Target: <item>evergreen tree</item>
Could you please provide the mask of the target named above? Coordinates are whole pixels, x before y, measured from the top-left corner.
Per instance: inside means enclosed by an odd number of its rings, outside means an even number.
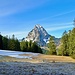
[[[3,44],[3,48],[4,50],[8,50],[8,40],[7,36],[2,38]]]
[[[32,43],[31,39],[28,43],[28,49],[31,53],[32,49],[33,48],[31,48],[33,43]]]
[[[24,51],[24,41],[20,42],[20,45],[21,51]]]
[[[61,39],[61,45],[62,55],[69,55],[68,44],[68,35],[66,31],[63,33],[63,35]]]
[[[28,49],[28,41],[26,41],[25,44],[26,51],[30,51]]]
[[[28,51],[28,42],[26,41],[22,41],[20,44],[21,51],[25,52]]]
[[[9,39],[8,44],[8,46],[9,50],[15,50],[15,40],[13,39]]]
[[[49,45],[49,53],[47,54],[55,55],[56,53],[56,46],[54,41],[53,36],[51,36],[49,42],[48,47]]]
[[[20,43],[17,38],[15,41],[15,49],[16,51],[20,51]]]
[[[70,29],[68,33],[66,31],[64,32],[62,37],[61,40],[60,50],[62,54],[63,55],[67,56],[68,55],[73,56],[71,57],[75,58],[75,28],[73,28],[72,31]]]
[[[9,50],[21,51],[20,50],[20,44],[17,38],[16,40],[14,35],[13,34],[11,39],[9,38],[8,42],[8,46]]]
[[[42,53],[42,49],[35,43],[37,42],[33,42],[32,47],[32,52],[38,53]]]
[[[34,42],[30,41],[29,42],[25,41],[22,41],[20,44],[21,50],[25,52],[27,51],[28,52],[33,52],[38,53],[42,53],[42,51],[40,47]]]
[[[37,47],[36,43],[35,41],[32,45],[32,52],[38,53],[38,45]]]
[[[2,35],[0,33],[0,49],[3,49],[3,44],[2,39]]]
[[[75,54],[75,29],[74,27],[70,34],[69,41],[69,55],[71,55],[71,56]]]

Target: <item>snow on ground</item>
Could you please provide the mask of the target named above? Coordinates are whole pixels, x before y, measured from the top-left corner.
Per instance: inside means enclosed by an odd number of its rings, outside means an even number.
[[[9,50],[0,50],[0,55],[2,55],[2,56],[10,56],[10,57],[15,57],[15,58],[26,58],[26,59],[32,59],[33,56],[37,56],[39,53],[32,53],[32,52],[9,51]],[[22,56],[22,53],[24,56]],[[26,56],[28,54],[28,56]],[[26,55],[25,54],[26,54]]]

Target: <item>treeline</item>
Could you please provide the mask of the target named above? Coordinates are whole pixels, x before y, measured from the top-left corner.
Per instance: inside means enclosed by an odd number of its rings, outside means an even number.
[[[42,49],[34,42],[30,41],[30,42],[25,41],[19,42],[20,41],[16,38],[14,37],[16,36],[12,35],[12,38],[8,38],[7,36],[5,37],[0,34],[0,49],[7,50],[11,50],[15,51],[13,50],[18,51],[29,52],[42,53]]]
[[[72,29],[74,30],[71,30],[68,32],[65,31],[63,34],[63,35],[61,39],[61,43],[59,47],[58,48],[58,55],[71,56],[74,58],[75,58],[75,28]]]
[[[30,42],[26,41],[23,41],[20,43],[21,49],[23,52],[33,52],[38,53],[42,53],[42,49],[35,43],[37,42],[28,41]]]
[[[49,42],[47,46],[48,46],[48,51],[47,49],[46,54],[55,55],[68,56],[72,56],[70,57],[75,58],[75,28],[72,28],[74,29],[67,31],[69,32],[65,31],[62,36],[60,41],[60,45],[59,46],[55,46],[57,45],[55,44],[53,36],[50,37]]]

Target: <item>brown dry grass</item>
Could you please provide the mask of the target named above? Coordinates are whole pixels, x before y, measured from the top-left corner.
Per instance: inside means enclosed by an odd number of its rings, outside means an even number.
[[[40,54],[40,55],[36,57],[32,57],[35,59],[44,60],[44,61],[53,62],[51,61],[60,62],[75,62],[75,59],[72,58],[68,56],[62,56],[50,55],[46,55]]]
[[[32,58],[34,59],[26,59],[22,58],[24,59],[20,58],[16,58],[4,56],[1,58],[0,57],[0,62],[4,62],[2,61],[7,62],[27,62],[36,63],[49,62],[73,62],[74,64],[75,60],[75,59],[73,59],[70,57],[66,56],[62,56],[50,55],[39,54],[38,56],[33,56]]]

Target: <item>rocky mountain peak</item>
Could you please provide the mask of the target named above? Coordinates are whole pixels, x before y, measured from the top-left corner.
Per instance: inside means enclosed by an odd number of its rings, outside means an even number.
[[[35,25],[36,28],[40,28],[43,27],[39,24]]]
[[[37,24],[38,25],[35,25],[34,29],[33,29],[29,32],[27,37],[24,39],[28,41],[32,40],[34,43],[34,41],[38,43],[37,44],[41,46],[45,46],[47,41],[48,41],[48,39],[50,36],[47,32],[41,25]]]

